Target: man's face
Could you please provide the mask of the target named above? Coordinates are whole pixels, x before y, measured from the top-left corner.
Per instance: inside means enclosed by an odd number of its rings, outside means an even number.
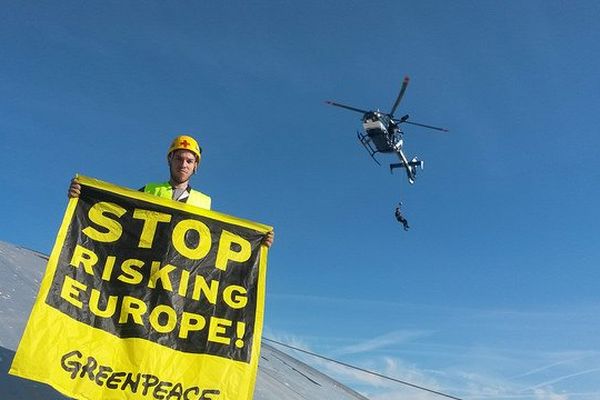
[[[171,179],[176,183],[182,183],[188,181],[194,172],[197,165],[195,154],[190,151],[181,149],[173,152],[169,163]]]

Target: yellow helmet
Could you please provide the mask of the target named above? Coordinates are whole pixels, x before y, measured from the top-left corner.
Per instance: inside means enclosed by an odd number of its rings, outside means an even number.
[[[177,150],[182,149],[190,151],[196,155],[197,161],[199,161],[201,157],[202,150],[197,141],[193,137],[186,135],[180,135],[175,138],[172,142],[167,153],[167,158],[173,151]]]

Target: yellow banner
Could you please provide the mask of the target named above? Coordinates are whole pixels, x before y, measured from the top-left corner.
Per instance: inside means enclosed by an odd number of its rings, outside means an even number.
[[[261,245],[262,238],[272,227],[116,186],[90,178],[79,176],[82,192],[79,198],[70,200],[31,315],[10,370],[11,374],[46,383],[70,397],[93,400],[125,399],[188,400],[252,400],[258,364],[263,320],[267,258],[267,248]]]

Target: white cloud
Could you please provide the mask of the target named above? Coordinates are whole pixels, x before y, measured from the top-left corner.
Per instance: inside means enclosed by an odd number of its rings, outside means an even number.
[[[410,329],[403,328],[401,319],[386,321],[391,328],[389,332],[371,338],[347,336],[341,336],[339,332],[330,332],[326,335],[310,336],[276,335],[283,341],[347,363],[420,386],[470,400],[600,400],[599,386],[594,383],[600,381],[600,355],[594,327],[589,324],[590,316],[600,308],[596,305],[566,306],[548,311],[532,310],[464,309],[376,302],[381,307],[393,306],[395,314],[408,314],[419,317],[412,320]],[[419,399],[442,399],[443,397],[322,360],[289,351],[295,356],[374,400]],[[304,296],[282,296],[279,300],[328,305],[342,315],[348,315],[348,326],[364,324],[365,312],[373,307],[374,301],[357,299],[344,299]],[[353,315],[360,316],[360,320],[351,320]],[[348,308],[354,312],[344,312]]]
[[[536,389],[534,392],[535,400],[567,400],[569,399],[568,395],[555,393],[550,390],[546,389]]]
[[[398,330],[400,331],[395,331],[370,339],[341,348],[333,352],[337,356],[354,354],[371,352],[375,350],[384,348],[399,344],[403,344],[428,335],[429,331],[409,330]]]
[[[566,374],[541,383],[539,383],[531,387],[524,390],[524,391],[533,390],[538,390],[541,388],[563,381],[571,378],[596,372],[600,372],[600,368],[593,368],[587,370],[579,371],[575,373]]]

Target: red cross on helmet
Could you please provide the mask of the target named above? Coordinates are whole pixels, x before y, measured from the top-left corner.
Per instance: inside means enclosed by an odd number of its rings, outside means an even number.
[[[188,150],[195,154],[198,161],[200,160],[201,156],[202,150],[198,143],[195,139],[190,136],[186,135],[180,135],[175,138],[172,142],[167,153],[167,158],[173,151],[181,149]]]

